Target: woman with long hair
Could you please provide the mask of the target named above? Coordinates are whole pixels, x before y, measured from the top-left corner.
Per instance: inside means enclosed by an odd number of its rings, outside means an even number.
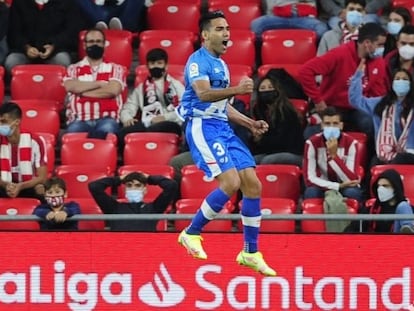
[[[375,132],[375,138],[376,156],[371,163],[371,165],[384,164],[390,163],[395,164],[414,164],[414,126],[413,122],[414,104],[414,94],[413,79],[410,73],[404,69],[399,69],[394,72],[392,76],[392,85],[385,96],[368,98],[362,95],[365,60],[363,59],[354,75],[351,79],[349,90],[349,101],[352,106],[366,112],[372,116]]]
[[[301,167],[304,143],[302,125],[298,114],[295,108],[289,100],[277,80],[271,75],[267,74],[258,81],[257,88],[257,100],[253,108],[253,118],[265,120],[269,125],[269,130],[265,133],[259,136],[254,137],[251,146],[252,153],[255,154],[256,164],[291,164]]]

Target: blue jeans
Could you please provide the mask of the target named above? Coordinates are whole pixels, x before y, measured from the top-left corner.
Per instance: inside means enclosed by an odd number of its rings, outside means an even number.
[[[109,23],[110,19],[114,17],[118,17],[123,25],[123,29],[135,32],[142,28],[142,24],[141,17],[143,10],[145,2],[144,0],[125,0],[120,6],[116,5],[96,5],[94,1],[86,0],[75,0],[81,10],[84,14],[87,20],[94,25],[100,21],[104,21],[105,23]]]
[[[402,214],[411,215],[413,214],[413,210],[411,206],[405,201],[403,201],[399,203],[396,209],[396,214]],[[405,220],[396,220],[394,221],[393,230],[395,233],[399,233],[402,226],[405,225],[413,225],[413,220],[407,220],[409,219]]]
[[[267,30],[278,29],[306,29],[310,30],[315,31],[317,35],[318,41],[322,36],[328,29],[327,24],[315,18],[309,17],[280,17],[272,15],[264,15],[253,20],[251,24],[251,29],[255,34],[257,40],[261,41],[261,36],[263,32]]]
[[[357,200],[358,202],[362,202],[362,192],[360,188],[358,187],[347,187],[339,190],[343,197],[347,198],[351,198]],[[315,186],[310,186],[305,189],[304,195],[304,199],[315,198],[324,198],[325,190]]]
[[[66,67],[70,65],[72,61],[69,52],[59,52],[49,58],[44,60],[39,58],[34,60],[29,59],[24,53],[11,52],[7,57],[4,65],[7,72],[11,73],[12,68],[17,65],[21,65],[35,63],[50,64],[54,64],[61,65]]]
[[[255,158],[256,164],[284,164],[295,165],[301,167],[302,167],[302,163],[303,157],[300,155],[295,154],[287,152],[278,152],[280,153],[268,154],[259,154],[254,156]]]
[[[67,133],[74,132],[84,132],[93,133],[96,135],[110,133],[118,134],[120,127],[119,123],[115,119],[108,117],[97,119],[98,120],[80,121],[76,120],[68,124],[66,131]]]

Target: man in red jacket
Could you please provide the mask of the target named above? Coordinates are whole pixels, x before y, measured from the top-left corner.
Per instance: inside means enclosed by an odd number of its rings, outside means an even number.
[[[373,128],[371,118],[366,114],[352,108],[348,100],[348,89],[351,76],[355,73],[361,58],[367,58],[364,86],[364,95],[370,97],[385,95],[388,88],[386,69],[384,61],[382,57],[386,35],[385,30],[379,25],[375,23],[368,23],[361,27],[359,31],[358,40],[349,42],[331,50],[322,56],[311,59],[302,66],[299,73],[299,79],[305,92],[311,99],[315,105],[316,111],[320,112],[329,106],[334,106],[339,110],[342,115],[344,123],[351,126],[351,129],[363,132],[372,138],[373,132]],[[304,134],[306,139],[312,135],[320,131],[320,125],[316,126],[308,126]],[[319,75],[323,78],[319,87],[315,79]]]

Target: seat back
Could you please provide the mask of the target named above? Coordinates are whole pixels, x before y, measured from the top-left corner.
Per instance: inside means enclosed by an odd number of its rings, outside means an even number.
[[[79,204],[81,212],[81,215],[99,215],[103,214],[101,210],[98,205],[93,198],[87,198],[83,197],[79,198],[75,197],[71,197],[64,200],[67,202],[73,201]],[[101,231],[105,230],[105,221],[101,220],[83,220],[78,222],[78,230],[83,231]]]
[[[66,96],[66,91],[63,85],[63,78],[66,73],[66,68],[60,65],[44,64],[26,64],[24,65],[18,65],[13,68],[11,74],[12,76],[10,88],[11,92],[11,98],[14,100],[26,99],[51,100],[59,102],[62,107]]]
[[[117,148],[115,144],[108,140],[90,138],[86,138],[81,140],[71,140],[61,144],[61,165],[91,165],[91,163],[96,166],[102,167],[106,169],[109,167],[111,173],[115,172],[117,164]]]
[[[255,36],[253,32],[249,30],[232,30],[231,33],[230,40],[227,45],[227,50],[222,56],[222,58],[228,65],[233,64],[238,64],[247,65],[253,69],[255,65]]]
[[[0,198],[0,215],[7,215],[11,216],[16,215],[32,215],[34,208],[40,204],[39,200],[32,198]],[[0,230],[40,230],[39,222],[35,221],[0,221]]]
[[[294,165],[285,165],[273,164],[269,165],[267,164],[265,165],[257,165],[256,169],[256,173],[258,177],[262,184],[262,198],[285,198],[293,200],[295,202],[297,202],[300,194],[301,186],[301,172],[299,167]]]
[[[47,165],[48,173],[48,177],[52,177],[55,167],[55,154],[56,142],[56,138],[53,134],[49,133],[47,133],[39,132],[34,134],[38,135],[44,142],[45,147],[46,145]]]
[[[249,1],[244,1],[234,2],[226,0],[210,0],[208,5],[210,11],[223,10],[224,13],[228,22],[231,27],[232,31],[239,29],[246,30],[250,30],[250,26],[252,21],[262,15],[261,4],[257,2]]]
[[[57,139],[60,129],[60,118],[59,113],[56,109],[40,108],[34,107],[30,108],[23,105],[22,110],[23,116],[21,122],[21,128],[27,130],[31,132],[41,132],[48,133],[52,134]]]
[[[324,214],[323,203],[324,200],[320,198],[313,198],[311,199],[306,199],[302,201],[302,210],[303,214]],[[324,220],[301,220],[301,228],[302,232],[326,232],[326,226]],[[356,214],[358,211],[359,202],[354,199],[346,198],[346,203],[348,210],[348,214]]]
[[[123,165],[138,164],[142,165],[145,164],[163,164],[167,165],[172,157],[178,153],[179,139],[178,135],[171,133],[146,132],[144,133],[130,133],[125,136],[125,144],[123,156],[124,161]]]
[[[316,34],[314,31],[302,29],[279,29],[275,30],[268,30],[262,33],[262,47],[261,52],[263,64],[285,63],[298,64],[303,64],[308,60],[316,56],[317,43],[316,38]]]

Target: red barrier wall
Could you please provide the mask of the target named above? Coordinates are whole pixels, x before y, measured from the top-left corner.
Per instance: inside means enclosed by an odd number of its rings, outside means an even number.
[[[242,245],[242,234],[204,234],[204,245],[209,257],[206,261],[192,259],[177,243],[177,233],[88,233],[44,233],[2,232],[0,236],[0,310],[74,310],[78,311],[97,310],[119,311],[126,310],[331,310],[406,310],[414,299],[412,271],[414,248],[413,238],[409,236],[387,235],[284,235],[261,234],[260,246],[268,263],[278,271],[278,277],[264,277],[236,264],[235,258]]]

